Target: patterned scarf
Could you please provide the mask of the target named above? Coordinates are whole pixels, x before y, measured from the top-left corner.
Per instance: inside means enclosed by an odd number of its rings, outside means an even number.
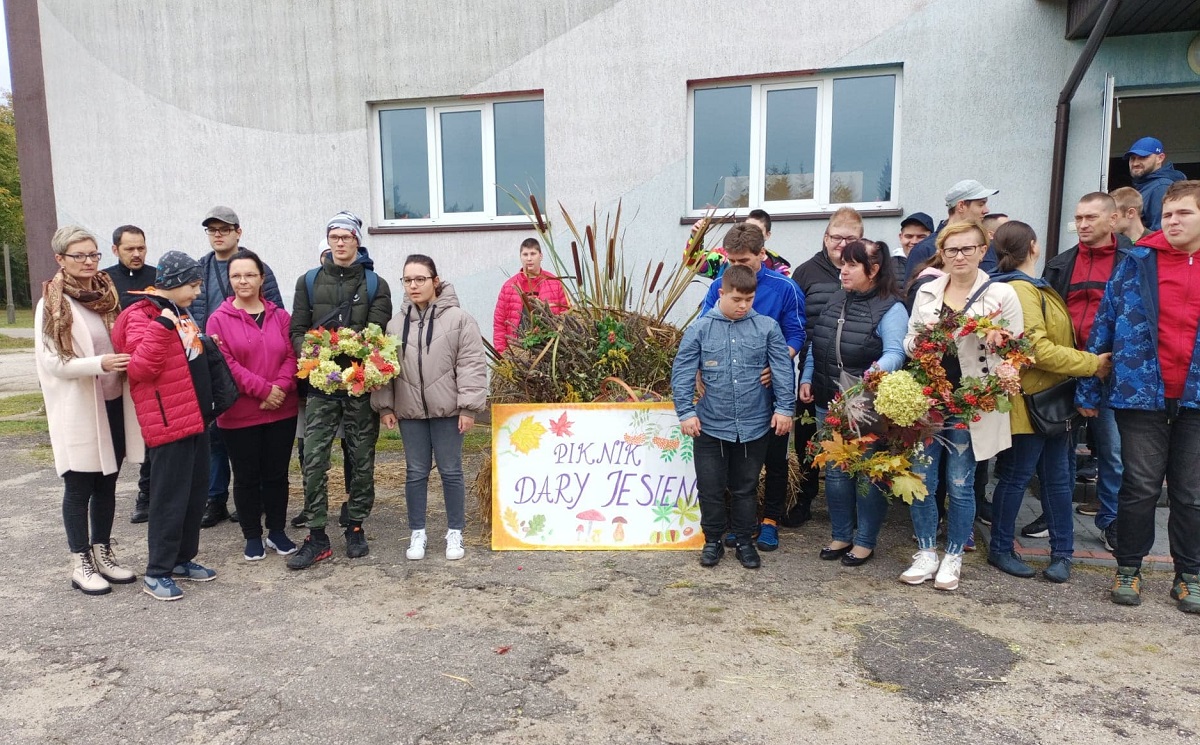
[[[105,272],[99,272],[92,277],[92,289],[87,289],[61,268],[51,279],[43,283],[43,333],[48,342],[53,344],[61,361],[65,362],[78,356],[73,348],[71,331],[73,319],[68,297],[74,299],[85,307],[101,316],[107,329],[110,333],[119,308],[119,296],[111,279]]]

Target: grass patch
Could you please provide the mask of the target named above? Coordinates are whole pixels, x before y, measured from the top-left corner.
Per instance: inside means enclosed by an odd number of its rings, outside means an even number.
[[[0,436],[23,436],[40,435],[48,433],[48,427],[45,418],[33,418],[35,419],[8,421],[0,421]]]
[[[42,410],[44,402],[41,393],[26,393],[0,398],[0,417],[11,416],[36,412]]]
[[[667,584],[665,587],[669,589],[684,589],[697,587],[697,584],[693,581],[685,579],[681,579]]]
[[[779,629],[759,626],[760,627],[752,627],[748,629],[750,634],[758,636],[777,636],[781,633]]]
[[[6,312],[0,312],[0,328],[9,327],[32,328],[34,319],[34,308],[21,308],[19,307],[15,309],[15,321],[12,325],[7,323],[7,316]]]
[[[464,438],[463,449],[464,455],[473,455],[491,452],[491,427],[477,425],[467,432]],[[403,443],[398,426],[395,430],[381,428],[380,435],[376,445],[377,452],[403,452]]]
[[[872,681],[866,681],[869,686],[891,693],[899,693],[903,691],[903,686],[895,683]]]
[[[0,350],[13,350],[32,349],[34,346],[34,340],[30,338],[13,337],[4,334],[0,334]]]

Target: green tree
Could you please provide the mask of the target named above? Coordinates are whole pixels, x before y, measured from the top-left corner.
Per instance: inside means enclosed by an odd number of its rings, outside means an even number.
[[[16,136],[12,94],[7,92],[0,107],[0,242],[7,242],[10,247],[13,281],[13,293],[15,305],[29,307],[31,300],[19,171],[17,155]],[[3,303],[5,289],[3,271],[0,265],[0,304]]]

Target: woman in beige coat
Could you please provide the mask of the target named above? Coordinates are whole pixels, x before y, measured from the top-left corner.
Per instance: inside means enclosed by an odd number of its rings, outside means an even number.
[[[387,332],[401,339],[402,371],[389,385],[372,394],[372,405],[381,415],[381,424],[391,430],[399,426],[404,446],[407,471],[405,489],[411,538],[406,557],[417,561],[425,556],[427,483],[435,459],[442,483],[447,513],[446,559],[458,560],[464,556],[462,531],[465,526],[465,486],[462,467],[462,439],[486,404],[486,365],[483,341],[476,321],[461,308],[453,288],[439,278],[432,258],[415,254],[406,258],[403,280],[406,296],[397,314],[388,325]]]
[[[902,582],[918,585],[932,578],[936,589],[953,590],[958,587],[964,548],[972,534],[975,515],[974,478],[976,461],[985,461],[1011,446],[1009,415],[1001,412],[982,413],[977,421],[966,422],[966,430],[954,426],[962,423],[950,418],[944,431],[923,450],[929,462],[917,464],[916,471],[924,477],[929,496],[936,493],[940,460],[947,459],[947,543],[944,557],[938,561],[936,542],[938,519],[936,500],[930,497],[912,502],[910,511],[919,548],[913,563],[900,577]],[[948,224],[937,237],[937,249],[942,255],[947,274],[918,288],[904,345],[906,353],[912,355],[919,332],[936,323],[947,312],[965,312],[972,316],[987,316],[994,313],[1007,322],[1008,333],[1019,335],[1024,330],[1021,306],[1015,291],[1004,283],[991,283],[987,274],[978,268],[988,245],[987,233],[977,222]],[[977,334],[967,334],[956,339],[956,353],[947,353],[942,360],[948,379],[957,388],[962,377],[985,377],[1003,362]],[[991,331],[987,341],[998,343],[1000,332]]]
[[[123,373],[129,362],[129,355],[114,353],[110,334],[120,304],[112,279],[98,269],[101,255],[95,237],[79,226],[65,226],[54,233],[51,244],[60,271],[43,284],[43,295],[35,310],[35,355],[38,375],[44,398],[56,472],[64,479],[63,518],[73,562],[71,585],[89,596],[110,593],[110,583],[133,583],[136,574],[119,565],[112,549],[111,532],[115,509],[115,488],[121,462],[127,455],[132,462],[142,461],[144,448],[130,397],[123,394]]]

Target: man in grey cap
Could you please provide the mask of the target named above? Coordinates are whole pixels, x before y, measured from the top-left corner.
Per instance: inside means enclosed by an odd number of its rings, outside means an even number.
[[[205,329],[208,316],[227,298],[233,295],[228,273],[228,261],[238,250],[242,231],[237,214],[227,206],[214,206],[202,221],[212,250],[199,260],[204,288],[189,310],[199,329]],[[210,480],[207,505],[201,524],[205,528],[211,527],[226,519],[233,519],[227,508],[229,496],[230,468],[227,451],[217,428],[213,426],[210,430]],[[285,308],[276,279],[269,266],[265,266],[266,271],[261,291],[264,298],[281,308]]]
[[[905,282],[909,279],[916,267],[920,266],[935,253],[937,236],[945,226],[966,221],[981,222],[988,213],[988,199],[1000,190],[987,187],[973,179],[965,179],[954,184],[945,195],[948,216],[933,233],[914,247],[909,254]],[[996,267],[996,255],[990,245],[979,267],[984,271],[989,272]]]

